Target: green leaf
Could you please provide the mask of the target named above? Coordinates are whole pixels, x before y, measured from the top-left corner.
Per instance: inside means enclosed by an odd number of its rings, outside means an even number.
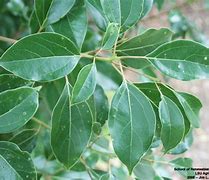
[[[134,86],[130,84],[123,83],[117,91],[113,98],[111,105],[108,122],[111,136],[113,140],[113,145],[115,152],[119,158],[127,167],[130,173],[131,173],[133,169],[138,162],[149,148],[152,142],[155,131],[155,122],[156,124],[155,114],[151,105],[147,97],[139,90]]]
[[[79,103],[89,99],[92,94],[93,94],[96,87],[96,74],[97,72],[95,63],[87,65],[83,68],[82,68],[78,75],[78,76],[72,91],[72,103]]]
[[[40,92],[40,98],[43,102],[45,109],[44,107],[44,111],[48,111],[50,115],[51,114],[62,92],[65,85],[65,79],[63,78],[61,79],[41,84],[42,88]],[[43,119],[41,116],[40,119]],[[44,112],[40,113],[43,114],[43,113]]]
[[[86,35],[87,29],[87,20],[86,7],[84,6],[75,6],[65,17],[56,23],[51,26],[52,30],[69,38],[70,39],[81,49],[84,39]]]
[[[0,88],[0,92],[2,92],[6,90],[13,89],[23,86],[28,86],[32,85],[32,82],[22,79],[12,74],[2,74],[4,75],[0,75],[0,83],[1,81]]]
[[[0,60],[0,65],[7,70],[18,76],[28,80],[39,81],[51,81],[63,77],[71,72],[77,64],[79,60],[79,56],[76,55],[79,53],[73,42],[61,35],[54,33],[41,33],[39,34],[31,35],[24,38],[19,41],[9,48],[2,56]]]
[[[188,134],[187,134],[185,138],[180,144],[170,151],[170,154],[177,155],[177,154],[181,154],[187,151],[188,149],[189,151],[189,149],[193,143],[193,139],[192,128]]]
[[[97,1],[93,0],[88,0],[88,3],[87,3],[89,11],[90,12],[91,16],[94,20],[96,24],[101,30],[105,31],[105,30],[107,26],[107,21],[103,11],[102,6],[100,0]]]
[[[152,6],[153,0],[148,0],[144,1],[138,0],[129,0],[131,1],[123,0],[101,0],[101,4],[105,15],[109,21],[109,22],[113,22],[119,24],[121,27],[121,31],[123,32],[129,29],[147,14],[150,10]]]
[[[200,125],[199,120],[200,122],[199,117],[199,112],[202,107],[202,105],[199,99],[194,96],[190,94],[184,93],[176,93],[176,95],[180,102],[190,122],[193,127],[198,128]]]
[[[87,32],[82,48],[82,52],[92,51],[96,51],[94,50],[98,49],[99,46],[101,42],[102,37],[101,36],[99,33],[94,31],[92,27],[88,26]]]
[[[57,0],[35,0],[35,15],[31,16],[34,17],[36,14],[36,18],[37,20],[39,25],[39,29],[42,29],[48,25],[49,25],[58,21],[68,13],[73,6],[75,2],[75,0],[61,0],[63,1]]]
[[[22,87],[17,89],[5,91],[1,93],[0,94],[0,133],[8,133],[13,131],[21,127],[27,123],[33,116],[37,110],[38,106],[38,94],[34,89],[25,87]]]
[[[165,0],[154,0],[154,2],[156,5],[159,11],[160,10],[161,10],[165,2],[163,1]]]
[[[135,175],[137,180],[153,180],[156,175],[156,173],[154,169],[151,164],[149,164],[144,162],[142,163],[137,164],[137,165],[134,169],[134,175]]]
[[[94,94],[94,102],[96,110],[96,121],[100,123],[103,126],[104,125],[106,120],[108,119],[109,105],[108,99],[102,87],[98,85],[97,84]]]
[[[37,136],[39,130],[37,129],[24,129],[19,132],[14,134],[9,140],[9,141],[14,143],[18,145],[21,150],[25,151],[32,152],[33,149],[35,145],[36,136]]]
[[[169,76],[180,80],[184,80],[203,79],[209,78],[209,49],[198,43],[192,41],[186,40],[178,40],[168,43],[164,44],[157,49],[153,52],[146,56],[152,62],[154,66],[160,70],[163,73]]]
[[[178,107],[172,100],[165,96],[162,96],[162,99],[159,105],[159,114],[162,126],[161,131],[161,138],[163,145],[165,149],[165,153],[177,146],[183,138],[185,129],[184,124],[184,119],[182,114],[179,108]]]
[[[92,125],[93,117],[90,108],[86,102],[81,103],[77,105],[70,105],[70,89],[69,85],[66,85],[53,111],[52,118],[51,142],[52,148],[56,158],[68,168],[72,167],[78,161],[80,157],[87,145],[89,141],[91,134]]]
[[[169,29],[165,28],[160,28],[162,29],[150,29],[139,35],[124,42],[118,46],[117,47],[117,54],[120,56],[144,56],[150,53],[156,49],[159,46],[171,40],[173,34]],[[138,69],[140,69],[150,65],[150,62],[145,59],[139,58],[141,59],[134,59],[128,58],[124,60],[123,63],[131,67]]]
[[[107,28],[103,38],[102,45],[102,49],[107,50],[112,49],[112,48],[115,44],[118,38],[119,34],[119,28],[118,24],[114,23],[110,23]]]
[[[30,33],[32,34],[33,33],[37,33],[39,31],[40,27],[39,21],[35,11],[34,9],[31,15],[29,24],[30,28]]]
[[[192,159],[188,158],[178,158],[169,162],[175,167],[173,168],[182,168],[180,169],[185,168],[185,169],[189,168],[189,170],[181,171],[176,171],[178,172],[184,176],[186,177],[190,176],[194,176],[195,174],[195,172],[194,171],[190,169],[190,168],[194,167],[192,166],[193,162]]]
[[[110,90],[117,89],[120,85],[122,83],[122,79],[121,75],[110,63],[106,62],[102,62],[98,61],[100,62],[96,62],[97,70],[98,71],[97,76],[97,83],[101,86],[102,86],[104,90]]]
[[[25,180],[27,179],[36,180],[36,171],[32,160],[30,156],[27,152],[21,151],[18,146],[10,142],[2,141],[0,143],[0,171],[1,179],[10,179]]]
[[[159,83],[158,84],[159,89],[157,88],[155,83],[138,83],[140,84],[135,84],[151,101],[153,106],[157,111],[158,114],[158,109],[155,108],[158,107],[161,100],[161,95],[159,91],[160,88],[161,93],[165,96],[172,100],[178,107],[181,111],[182,114],[184,118],[185,132],[184,136],[186,136],[190,129],[191,128],[190,121],[189,121],[185,112],[184,109],[176,96],[176,92],[170,87],[167,85],[166,85]],[[160,127],[157,127],[158,131],[160,131]],[[159,125],[159,122],[157,121],[158,122],[157,125]],[[158,117],[158,115],[156,116]]]
[[[178,158],[169,162],[172,162],[170,163],[177,165],[179,167],[192,167],[192,162],[193,164],[192,159],[188,158]]]

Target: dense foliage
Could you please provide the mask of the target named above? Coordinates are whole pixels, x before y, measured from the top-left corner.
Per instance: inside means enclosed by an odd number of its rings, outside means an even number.
[[[193,141],[192,130],[200,126],[199,113],[202,105],[198,98],[186,92],[179,92],[162,80],[169,77],[184,81],[209,78],[209,49],[200,43],[204,39],[193,38],[195,28],[177,11],[170,13],[170,20],[172,31],[166,28],[156,29],[147,29],[133,37],[132,33],[136,26],[150,11],[153,5],[153,0],[37,0],[33,3],[29,1],[12,0],[0,2],[1,11],[0,22],[4,24],[4,28],[0,28],[1,37],[5,36],[22,37],[16,41],[8,38],[0,39],[9,42],[1,44],[0,73],[0,178],[5,179],[98,179],[126,179],[130,178],[143,179],[160,179],[169,178],[167,174],[161,173],[163,165],[174,167],[192,167],[192,160],[188,158],[173,158],[167,161],[161,156],[167,154],[175,155],[181,154],[188,150]],[[175,39],[181,37],[185,38],[187,34],[196,41]],[[129,71],[135,72],[134,81],[129,80]],[[155,4],[161,9],[164,1],[156,0]],[[187,171],[181,175],[185,176],[192,175],[193,171]],[[179,17],[178,23],[171,20],[174,15]]]

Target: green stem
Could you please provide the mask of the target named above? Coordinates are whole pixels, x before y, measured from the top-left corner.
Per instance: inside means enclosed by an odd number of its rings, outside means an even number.
[[[147,60],[152,59],[157,59],[155,57],[151,57],[141,56],[119,56],[121,57],[117,57],[122,60],[125,59],[145,59]]]
[[[155,86],[156,86],[160,94],[162,99],[163,99],[164,96],[160,89],[160,88],[156,82],[155,81]]]
[[[93,59],[101,61],[107,61],[105,62],[109,61],[113,61],[115,57],[103,57],[91,55],[84,53],[83,53],[79,56],[82,58],[89,58],[95,60]]]
[[[113,48],[113,55],[116,56],[118,56],[116,54],[116,50],[119,37],[121,27],[120,29],[119,27],[118,31],[118,35]]]
[[[51,130],[51,127],[42,121],[36,118],[37,117],[32,117],[32,120],[44,127]]]

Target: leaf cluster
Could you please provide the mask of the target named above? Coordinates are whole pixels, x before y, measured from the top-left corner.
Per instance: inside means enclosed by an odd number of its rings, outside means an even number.
[[[72,179],[78,177],[85,179],[124,179],[131,175],[136,178],[141,179],[146,176],[142,173],[147,165],[152,173],[153,179],[164,179],[154,170],[151,162],[162,163],[180,167],[192,167],[192,160],[185,158],[179,158],[175,160],[158,162],[153,150],[161,147],[163,154],[180,154],[186,151],[192,143],[192,130],[200,126],[199,119],[199,112],[202,106],[198,98],[186,92],[179,92],[161,80],[159,74],[184,81],[209,78],[209,49],[201,44],[190,40],[173,40],[173,32],[167,28],[149,29],[134,37],[126,38],[132,28],[151,11],[153,0],[97,0],[35,0],[30,19],[30,34],[20,39],[6,50],[0,58],[0,67],[3,69],[0,74],[0,176],[6,179],[9,173],[11,179],[64,178]],[[106,163],[114,157],[119,158],[120,168],[112,167],[102,169],[98,163]],[[126,72],[131,71],[136,72],[136,82],[128,80]],[[147,82],[140,81],[139,77],[145,77]]]

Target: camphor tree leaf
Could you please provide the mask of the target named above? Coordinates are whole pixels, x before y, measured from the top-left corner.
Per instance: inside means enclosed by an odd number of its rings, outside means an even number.
[[[70,98],[70,89],[69,84],[66,84],[62,93],[53,111],[52,116],[51,144],[54,154],[58,160],[62,163],[68,168],[72,167],[79,159],[82,153],[86,147],[89,141],[91,134],[92,125],[93,117],[89,105],[85,102],[80,103],[76,105],[71,105]]]
[[[54,33],[41,33],[39,34],[31,35],[24,38],[19,41],[9,48],[2,56],[0,60],[0,65],[7,70],[18,76],[28,80],[39,81],[51,81],[63,77],[71,72],[77,64],[79,60],[78,51],[76,47],[73,42],[61,35]]]
[[[86,35],[87,29],[87,18],[86,9],[85,5],[81,6],[76,6],[62,19],[56,23],[51,25],[51,27],[53,31],[61,34],[69,38],[70,39],[81,49],[84,39]]]
[[[119,158],[127,167],[130,173],[141,158],[145,154],[149,148],[152,142],[154,136],[155,130],[155,122],[156,124],[155,114],[151,105],[147,97],[138,89],[133,85],[123,82],[119,89],[117,91],[113,98],[111,105],[108,122],[109,127],[111,136],[113,140],[113,145],[115,152]]]
[[[8,140],[18,145],[22,150],[27,151],[31,153],[34,148],[35,144],[36,137],[38,133],[38,129],[25,129],[20,132],[16,134],[11,138]]]
[[[10,179],[25,180],[27,179],[36,180],[36,171],[32,160],[30,156],[27,152],[21,151],[18,146],[13,143],[4,141],[1,141],[0,144],[0,178],[3,179]]]
[[[185,130],[184,123],[184,119],[182,114],[179,108],[178,107],[172,100],[165,96],[162,96],[162,99],[159,105],[159,114],[162,126],[161,131],[161,138],[163,145],[165,149],[165,153],[177,146],[180,142],[183,139]]]
[[[171,40],[173,34],[169,29],[165,28],[160,28],[162,29],[149,29],[142,34],[128,40],[117,46],[117,50],[116,51],[118,56],[144,56],[150,53],[156,49],[159,46]],[[145,59],[140,58],[138,59],[134,59],[128,58],[124,60],[123,63],[134,68],[138,69],[143,68],[150,65],[150,62]]]
[[[75,2],[75,0],[61,0],[63,1],[57,0],[35,0],[35,8],[31,18],[32,32],[39,31],[48,25],[52,24],[58,21],[68,13],[73,6]],[[34,24],[37,24],[35,27]]]
[[[107,50],[111,49],[113,47],[117,40],[119,35],[119,30],[120,32],[118,24],[114,23],[110,23],[107,28],[103,38],[102,45],[102,49]]]
[[[138,0],[101,0],[101,4],[105,15],[109,21],[110,22],[118,23],[121,27],[121,32],[123,32],[129,29],[147,14],[150,10],[152,6],[153,2],[153,0],[144,0],[146,1]]]
[[[96,0],[87,0],[88,4],[87,2],[87,6],[91,15],[95,22],[98,27],[104,31],[105,31],[106,28],[108,23],[107,24],[107,20],[104,14],[100,0],[94,1]]]
[[[117,89],[120,85],[122,82],[122,78],[118,71],[112,66],[113,65],[107,62],[96,62],[97,70],[97,83],[101,86],[102,86],[104,90],[110,90]]]
[[[194,167],[192,166],[193,162],[192,159],[188,158],[180,158],[182,157],[175,159],[171,161],[170,160],[170,165],[171,163],[174,167],[175,168],[182,168],[180,169],[184,168],[188,170],[182,171],[178,171],[180,174],[186,177],[190,176],[194,176],[195,174],[195,172],[194,171],[190,169],[190,168]]]
[[[51,114],[62,92],[65,85],[65,79],[63,78],[55,81],[54,81],[41,84],[42,86],[42,88],[39,94],[40,94],[40,99],[43,101],[44,105],[49,113]]]
[[[139,83],[134,85],[139,88],[151,101],[153,106],[153,107],[159,115],[158,110],[159,104],[161,100],[161,93],[165,96],[172,100],[178,107],[180,110],[184,118],[185,132],[184,136],[186,136],[188,133],[191,127],[190,121],[187,116],[184,109],[176,96],[176,91],[167,85],[159,83],[157,84],[159,88],[157,88],[156,84],[152,82],[149,83]],[[157,119],[157,125],[160,125],[161,123],[159,118],[158,118]],[[157,127],[157,133],[160,133],[160,128],[162,127]],[[157,110],[156,108],[157,106]],[[158,117],[158,114],[157,116]]]
[[[142,163],[138,163],[136,167],[134,169],[134,175],[135,175],[137,180],[142,180],[144,179],[149,180],[153,180],[156,175],[156,173],[154,169],[151,164],[149,164],[144,162]]]
[[[12,90],[5,91],[1,93],[0,94],[0,133],[8,133],[13,131],[21,127],[27,123],[33,116],[37,110],[38,106],[38,94],[34,89],[26,87],[20,87],[20,88]]]
[[[96,110],[96,121],[100,123],[102,125],[104,125],[106,120],[108,119],[109,106],[108,99],[102,87],[98,85],[97,84],[94,94],[94,102]]]
[[[181,154],[187,151],[188,149],[189,151],[189,149],[193,143],[193,129],[190,130],[190,131],[186,136],[183,141],[179,144],[173,149],[168,153],[175,155],[180,154]]]
[[[34,9],[31,15],[29,24],[30,26],[30,32],[33,33],[37,33],[40,29],[40,25],[38,21],[38,18],[37,18],[35,10]]]
[[[22,79],[12,74],[4,74],[0,75],[0,92],[2,92],[6,90],[13,89],[23,86],[28,86],[32,85],[32,82]]]
[[[200,125],[199,120],[200,122],[199,117],[199,112],[202,107],[202,105],[199,99],[194,96],[190,94],[181,92],[182,93],[176,93],[176,95],[180,102],[187,116],[190,121],[191,125],[196,128],[198,128]]]
[[[87,65],[81,69],[81,70],[79,73],[76,81],[72,91],[72,103],[79,103],[89,99],[92,94],[93,94],[96,87],[96,74],[97,72],[95,63],[94,63]]]
[[[161,10],[165,2],[163,1],[165,0],[154,0],[154,2],[156,5],[159,11],[160,10]]]
[[[163,73],[169,76],[180,80],[184,80],[203,79],[209,78],[209,49],[206,47],[198,43],[192,41],[186,40],[177,40],[162,45],[153,52],[146,56],[148,57],[148,58],[153,64],[158,69]]]

